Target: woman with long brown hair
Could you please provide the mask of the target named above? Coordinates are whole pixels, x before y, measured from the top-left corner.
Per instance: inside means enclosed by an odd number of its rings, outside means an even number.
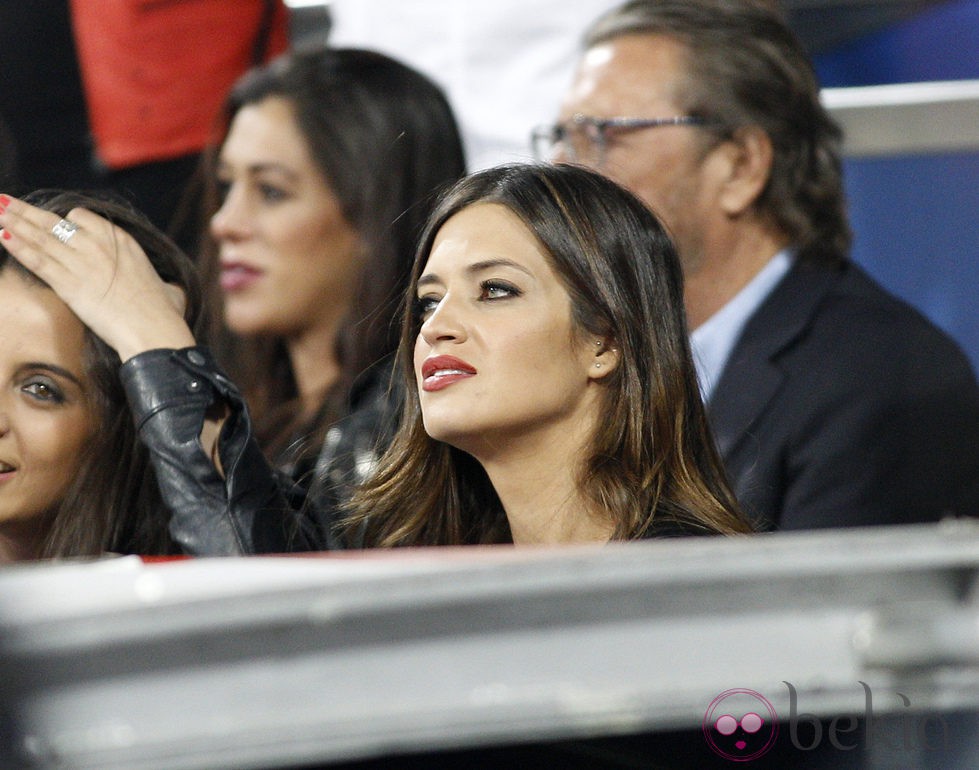
[[[354,501],[347,531],[370,546],[511,542],[559,542],[619,540],[679,534],[749,532],[728,487],[706,421],[687,340],[680,264],[666,231],[639,200],[605,178],[574,166],[525,165],[497,168],[475,174],[455,186],[433,214],[420,243],[406,306],[414,307],[403,327],[400,349],[405,414],[392,446]]]

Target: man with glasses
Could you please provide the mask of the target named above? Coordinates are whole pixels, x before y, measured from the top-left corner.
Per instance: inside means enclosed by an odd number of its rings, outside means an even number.
[[[839,129],[820,102],[818,85],[809,59],[771,0],[632,0],[600,17],[586,33],[584,52],[556,124],[535,129],[532,140],[538,158],[580,163],[602,171],[640,196],[669,225],[684,264],[686,302],[697,366],[719,448],[742,504],[762,528],[794,529],[931,521],[946,515],[979,515],[979,388],[970,365],[957,346],[909,305],[889,295],[849,259],[850,235],[842,184]]]

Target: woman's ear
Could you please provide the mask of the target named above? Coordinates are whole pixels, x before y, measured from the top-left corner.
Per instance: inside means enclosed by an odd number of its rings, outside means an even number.
[[[590,379],[599,379],[603,378],[616,369],[620,360],[620,353],[617,346],[613,342],[606,340],[599,340],[594,342],[593,349],[593,355],[590,361],[588,375]]]

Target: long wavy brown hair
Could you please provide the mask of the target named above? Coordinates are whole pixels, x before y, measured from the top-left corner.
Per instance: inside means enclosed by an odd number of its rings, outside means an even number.
[[[410,288],[404,299],[399,368],[407,396],[399,431],[375,474],[359,489],[349,506],[344,536],[366,546],[441,545],[507,542],[510,538],[505,512],[482,466],[472,456],[428,436],[424,430],[411,354],[421,323],[415,307],[416,285],[440,227],[456,213],[477,203],[497,203],[514,213],[536,237],[570,295],[576,331],[608,338],[621,354],[619,365],[605,379],[603,414],[578,473],[579,488],[595,510],[606,511],[614,527],[613,539],[637,539],[671,527],[693,532],[736,533],[751,531],[730,489],[707,422],[688,343],[680,263],[670,238],[658,220],[635,196],[604,177],[579,167],[566,165],[514,165],[485,170],[462,180],[442,199],[425,229],[416,255]]]

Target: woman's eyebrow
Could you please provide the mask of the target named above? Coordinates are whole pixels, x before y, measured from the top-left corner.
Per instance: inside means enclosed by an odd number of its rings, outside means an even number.
[[[417,286],[420,287],[432,284],[440,284],[442,282],[438,275],[433,273],[428,273],[420,276],[417,282]]]
[[[506,267],[516,269],[532,277],[532,273],[523,265],[512,260],[504,258],[495,258],[493,259],[483,260],[469,265],[466,269],[468,273],[472,274],[499,267]]]
[[[504,258],[496,258],[478,261],[469,265],[465,268],[467,273],[473,275],[489,269],[500,267],[505,267],[518,270],[533,278],[533,274],[526,267],[512,260]],[[442,283],[442,281],[436,273],[428,273],[418,277],[417,286],[421,287],[426,285]]]
[[[261,162],[250,165],[247,170],[251,175],[256,176],[269,173],[276,173],[281,175],[291,181],[293,181],[298,178],[299,174],[292,168],[279,163],[268,161],[270,162]]]
[[[81,379],[71,371],[50,362],[36,361],[26,362],[20,367],[20,370],[43,370],[59,376],[72,382],[80,388],[84,387],[83,386]]]
[[[290,181],[294,181],[298,176],[297,172],[292,168],[275,161],[256,161],[245,166],[246,173],[253,177],[270,173],[279,174],[286,178]],[[235,165],[226,161],[219,161],[214,169],[217,174],[229,174]]]

